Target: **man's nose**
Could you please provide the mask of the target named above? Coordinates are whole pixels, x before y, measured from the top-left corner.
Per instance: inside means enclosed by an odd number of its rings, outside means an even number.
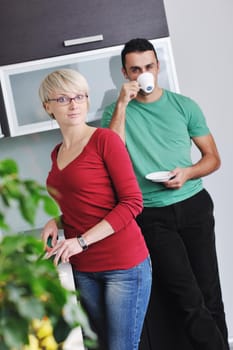
[[[144,73],[147,72],[147,68],[145,67],[146,68],[142,68],[142,72],[140,73]]]

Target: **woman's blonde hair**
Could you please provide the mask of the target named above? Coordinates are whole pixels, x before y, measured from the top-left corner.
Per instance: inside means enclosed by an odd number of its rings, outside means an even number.
[[[60,69],[55,71],[54,71],[46,76],[42,82],[39,88],[39,95],[41,100],[43,104],[48,101],[54,91],[60,91],[69,93],[70,92],[83,92],[88,95],[89,93],[89,87],[87,81],[84,76],[77,71],[72,69]],[[88,98],[88,108],[89,106],[89,96]]]

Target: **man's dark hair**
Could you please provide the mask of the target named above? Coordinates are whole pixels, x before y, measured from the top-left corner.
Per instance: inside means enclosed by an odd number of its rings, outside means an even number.
[[[132,39],[126,43],[121,53],[121,55],[122,67],[125,68],[125,57],[128,53],[135,52],[153,51],[155,55],[156,60],[158,63],[158,59],[156,51],[154,47],[151,42],[150,43],[147,39],[141,38],[134,38],[136,39]]]

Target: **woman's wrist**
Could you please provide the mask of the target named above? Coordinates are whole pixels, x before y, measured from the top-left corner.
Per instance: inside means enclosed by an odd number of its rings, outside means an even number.
[[[63,228],[62,219],[62,215],[55,217],[54,219],[58,228],[58,229],[62,229]]]
[[[77,238],[78,242],[82,249],[84,251],[88,249],[88,245],[86,241],[82,236],[78,236]]]

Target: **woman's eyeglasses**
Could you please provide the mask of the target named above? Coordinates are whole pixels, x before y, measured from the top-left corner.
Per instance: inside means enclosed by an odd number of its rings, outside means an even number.
[[[86,94],[77,94],[75,97],[61,96],[57,98],[52,99],[48,99],[48,102],[52,101],[56,101],[59,105],[67,105],[71,103],[73,101],[75,101],[75,103],[80,104],[84,103],[86,99],[89,96]]]

